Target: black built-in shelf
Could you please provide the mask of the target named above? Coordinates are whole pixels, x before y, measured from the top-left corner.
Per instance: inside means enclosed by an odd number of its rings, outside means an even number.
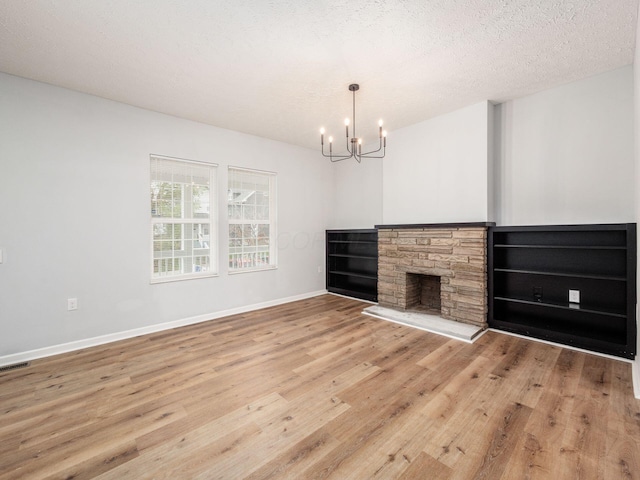
[[[489,291],[489,326],[494,328],[631,359],[636,355],[636,224],[490,227],[488,249]],[[580,290],[580,304],[569,303],[569,290]]]
[[[326,251],[327,255],[326,272],[326,279],[327,291],[375,302],[377,301],[377,265],[378,261],[377,234],[377,229],[352,229],[348,230],[326,230]]]

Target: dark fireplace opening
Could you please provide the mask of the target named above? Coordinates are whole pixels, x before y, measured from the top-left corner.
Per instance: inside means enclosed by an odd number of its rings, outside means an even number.
[[[441,280],[440,276],[427,275],[411,273],[406,273],[406,301],[405,310],[414,311],[436,315],[441,315]]]

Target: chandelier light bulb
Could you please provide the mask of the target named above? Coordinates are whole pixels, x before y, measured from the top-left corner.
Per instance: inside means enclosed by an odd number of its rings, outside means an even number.
[[[345,122],[345,126],[349,126],[350,122],[350,119],[348,118],[346,118],[344,124]]]
[[[386,137],[387,135],[387,131],[385,130],[384,129],[382,133],[383,137]]]
[[[333,137],[331,136],[329,136],[329,143],[332,143],[333,141]]]
[[[383,123],[383,121],[381,118],[378,123],[379,127],[382,127]]]
[[[360,137],[358,140],[358,145],[361,145],[362,144],[362,140]]]
[[[325,128],[323,127],[321,127],[320,130],[321,135],[324,135],[325,131]]]

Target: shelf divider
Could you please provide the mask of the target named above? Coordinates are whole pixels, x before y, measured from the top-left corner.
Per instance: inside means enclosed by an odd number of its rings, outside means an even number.
[[[579,304],[572,304],[567,302],[566,304],[543,302],[538,302],[533,300],[529,300],[511,297],[495,296],[494,300],[517,303],[535,306],[543,308],[553,308],[570,311],[578,313],[588,313],[620,318],[625,318],[627,317],[626,313],[612,309],[602,309],[590,307],[586,307]]]

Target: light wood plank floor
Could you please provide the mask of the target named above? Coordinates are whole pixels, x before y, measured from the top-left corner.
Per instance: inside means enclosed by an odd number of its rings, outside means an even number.
[[[32,362],[31,367],[0,374],[0,478],[203,479],[554,479],[640,479],[640,402],[633,398],[630,364],[490,332],[471,345],[362,315],[363,303],[331,295],[323,296]]]

